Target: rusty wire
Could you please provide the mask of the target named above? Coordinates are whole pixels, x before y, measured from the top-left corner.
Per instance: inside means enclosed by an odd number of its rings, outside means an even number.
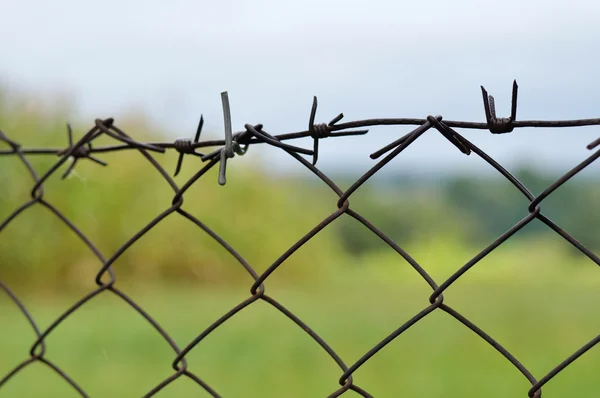
[[[52,369],[83,397],[89,397],[83,388],[46,356],[46,338],[68,317],[97,295],[109,292],[119,297],[143,316],[171,347],[175,355],[172,364],[173,374],[144,395],[149,398],[182,376],[190,379],[212,396],[219,397],[217,391],[188,368],[186,356],[196,345],[238,312],[259,300],[267,302],[295,323],[326,351],[340,368],[339,388],[328,396],[337,398],[350,389],[364,397],[372,397],[354,381],[353,374],[375,354],[413,325],[437,310],[447,313],[488,343],[532,384],[527,393],[529,397],[541,398],[544,385],[587,351],[600,342],[600,334],[538,379],[525,366],[497,341],[457,311],[444,302],[443,292],[482,259],[534,219],[540,220],[599,266],[600,258],[541,212],[541,203],[545,198],[571,178],[600,157],[599,149],[536,196],[496,161],[460,134],[454,128],[487,130],[494,134],[505,134],[522,127],[566,127],[600,125],[600,118],[556,121],[516,121],[518,86],[514,81],[510,114],[509,118],[497,118],[493,99],[482,86],[486,123],[444,120],[441,116],[428,116],[424,119],[404,118],[373,119],[339,123],[344,114],[339,114],[328,123],[316,124],[317,98],[313,101],[307,130],[273,136],[263,129],[263,125],[245,124],[243,131],[233,134],[227,92],[222,93],[225,127],[225,139],[200,141],[203,117],[193,140],[178,140],[173,143],[139,143],[116,126],[113,119],[96,119],[91,129],[74,145],[70,128],[68,128],[69,146],[61,149],[41,148],[24,148],[0,130],[0,140],[8,145],[9,149],[0,150],[0,155],[16,156],[25,166],[34,181],[30,200],[12,212],[0,225],[0,232],[15,218],[33,205],[43,205],[72,230],[98,259],[101,265],[95,278],[97,287],[75,303],[42,331],[21,300],[0,280],[0,286],[28,320],[37,337],[26,359],[0,379],[0,388],[16,374],[34,362],[41,362]],[[438,283],[405,251],[368,220],[351,208],[349,198],[359,187],[421,136],[430,129],[436,130],[465,155],[476,154],[495,169],[530,201],[526,216],[460,268],[445,281]],[[356,219],[406,260],[432,289],[428,306],[401,325],[355,362],[348,365],[320,335],[265,291],[265,281],[298,249],[344,213]],[[253,268],[236,250],[201,221],[182,209],[185,192],[212,167],[220,163],[218,184],[225,185],[227,160],[245,154],[249,147],[256,144],[268,144],[284,151],[321,179],[338,196],[337,209],[287,250],[260,275]],[[223,315],[182,348],[168,334],[147,312],[116,286],[112,265],[132,244],[160,222],[173,213],[178,213],[206,232],[235,258],[254,279],[249,297]],[[92,156],[100,153],[136,149],[158,170],[174,191],[171,206],[149,223],[107,259],[89,239],[55,207],[44,198],[43,183],[72,156],[73,162],[62,177],[67,177],[80,159],[87,159],[104,166],[105,162]],[[414,130],[370,155],[373,160],[386,155],[348,189],[344,191],[316,167],[320,138],[365,134],[369,130],[350,130],[379,125],[417,125]],[[206,164],[180,188],[150,153],[164,153],[168,148],[180,152],[174,174],[179,173],[185,155],[199,156]],[[58,161],[40,177],[26,157],[33,155],[59,155]],[[287,144],[283,141],[312,136],[314,142],[312,150]],[[94,147],[91,142],[103,134],[121,142],[110,146]],[[199,148],[221,146],[221,148],[206,154],[196,152]],[[586,147],[591,151],[600,144],[600,138]],[[313,156],[310,162],[300,155]]]

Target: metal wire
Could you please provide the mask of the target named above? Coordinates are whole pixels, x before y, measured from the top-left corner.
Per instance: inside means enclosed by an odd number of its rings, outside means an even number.
[[[139,143],[116,126],[113,119],[96,119],[93,126],[77,143],[73,144],[71,129],[68,128],[69,147],[65,148],[24,148],[0,130],[0,140],[9,147],[0,151],[1,156],[16,156],[26,167],[34,182],[31,199],[12,212],[0,225],[0,232],[17,217],[36,204],[45,207],[73,231],[97,258],[101,265],[95,278],[97,287],[72,305],[46,328],[41,330],[21,300],[0,280],[0,286],[28,320],[36,336],[27,358],[0,379],[0,389],[10,379],[34,362],[42,362],[62,378],[82,397],[89,397],[83,388],[46,356],[46,339],[66,319],[99,294],[114,294],[143,316],[151,327],[157,331],[173,350],[172,374],[143,396],[151,397],[181,377],[187,377],[213,397],[220,397],[217,391],[188,368],[186,356],[194,347],[237,313],[260,300],[269,304],[291,320],[314,340],[340,368],[339,389],[330,393],[329,397],[338,397],[351,390],[364,397],[372,397],[354,381],[353,374],[383,348],[411,327],[435,311],[445,312],[492,346],[524,376],[532,386],[527,393],[529,397],[541,397],[544,385],[587,351],[600,342],[600,334],[538,379],[516,358],[495,339],[444,302],[443,292],[485,257],[534,219],[541,221],[599,266],[600,258],[542,213],[541,206],[544,199],[575,175],[600,157],[600,148],[536,197],[509,172],[488,155],[452,128],[487,130],[494,134],[505,134],[522,127],[564,127],[600,125],[600,119],[549,121],[516,121],[518,85],[514,81],[510,118],[496,118],[494,99],[481,86],[487,123],[443,120],[442,116],[428,116],[422,119],[401,118],[375,119],[338,123],[344,116],[340,114],[327,123],[315,124],[317,101],[316,96],[312,106],[307,130],[273,136],[260,125],[245,124],[243,131],[233,134],[227,93],[222,93],[225,127],[225,140],[199,141],[203,123],[201,118],[194,140],[178,140],[173,143]],[[465,155],[475,154],[494,168],[528,199],[529,203],[526,216],[445,280],[438,284],[410,255],[368,220],[351,208],[349,198],[359,187],[431,128],[436,130]],[[354,218],[405,259],[432,289],[428,306],[401,325],[354,363],[347,364],[320,335],[274,298],[266,294],[265,284],[269,277],[297,250],[343,214]],[[200,220],[182,209],[184,193],[215,164],[220,163],[219,184],[225,185],[226,162],[257,144],[267,144],[285,152],[313,173],[338,196],[337,209],[287,250],[260,275],[253,268],[235,249]],[[207,233],[236,259],[253,279],[249,296],[218,319],[185,346],[181,348],[152,317],[125,293],[117,287],[112,265],[132,244],[160,222],[173,214],[179,214]],[[65,173],[66,178],[80,159],[88,159],[106,167],[106,163],[91,155],[122,150],[135,150],[141,153],[172,187],[174,196],[170,207],[150,222],[107,259],[76,225],[44,198],[43,184],[71,156],[74,160]],[[372,154],[372,160],[387,154],[344,192],[317,167],[319,139],[364,134],[369,130],[349,130],[380,125],[417,125],[413,131]],[[206,164],[180,188],[149,152],[165,153],[166,149],[179,151],[175,174],[179,172],[185,155],[199,156]],[[38,176],[27,157],[35,155],[58,155],[59,159],[43,176]],[[315,140],[312,150],[289,145],[285,141],[309,136]],[[92,142],[103,134],[121,142],[112,146],[93,147]],[[197,148],[222,146],[210,154],[196,153]],[[587,146],[591,151],[600,143],[600,138]],[[300,155],[312,156],[311,162]]]

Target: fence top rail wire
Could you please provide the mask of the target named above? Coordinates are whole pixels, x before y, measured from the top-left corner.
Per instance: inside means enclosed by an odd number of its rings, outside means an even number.
[[[24,148],[7,133],[0,129],[0,140],[9,148],[0,150],[0,156],[16,156],[26,168],[34,182],[31,192],[31,199],[13,211],[0,225],[0,231],[34,204],[46,208],[72,231],[99,261],[100,266],[95,278],[97,287],[70,306],[45,329],[41,329],[21,299],[0,279],[0,287],[26,318],[36,337],[26,358],[0,379],[0,390],[10,379],[34,362],[44,363],[83,397],[89,396],[85,389],[46,356],[46,338],[68,317],[98,295],[113,294],[139,313],[173,350],[172,373],[143,396],[151,397],[181,377],[188,378],[213,397],[220,397],[217,389],[196,375],[188,366],[186,355],[204,339],[240,311],[258,301],[266,302],[295,323],[319,345],[340,368],[339,388],[327,396],[338,397],[350,390],[364,397],[373,396],[354,381],[354,373],[388,344],[431,313],[438,311],[448,314],[489,344],[524,376],[531,386],[527,393],[529,397],[542,398],[542,387],[578,358],[600,342],[600,334],[538,379],[504,346],[444,301],[443,292],[481,260],[533,220],[538,219],[600,267],[600,258],[541,212],[541,203],[553,192],[600,157],[600,148],[536,196],[513,175],[487,154],[457,132],[454,128],[487,130],[493,134],[506,134],[523,127],[540,127],[553,128],[600,125],[600,118],[572,120],[544,121],[537,120],[521,121],[516,119],[518,86],[514,80],[512,90],[511,113],[507,118],[497,117],[494,98],[481,86],[486,122],[475,122],[444,120],[442,116],[429,115],[424,118],[378,118],[339,123],[343,118],[342,112],[327,123],[315,123],[318,99],[314,97],[306,130],[275,135],[268,133],[262,124],[245,124],[243,130],[234,133],[227,91],[221,94],[223,108],[225,139],[200,141],[204,118],[200,119],[194,139],[179,139],[174,142],[137,142],[118,127],[113,119],[96,119],[88,132],[75,143],[71,126],[67,125],[68,146],[64,148]],[[428,130],[437,131],[463,154],[478,156],[511,183],[529,202],[526,216],[491,243],[444,281],[436,282],[414,258],[371,222],[349,206],[349,197],[364,183]],[[348,363],[313,329],[273,297],[266,294],[266,281],[291,255],[326,227],[344,214],[355,219],[390,247],[412,267],[432,289],[428,305],[394,330],[385,338],[354,362]],[[233,247],[202,221],[182,208],[184,193],[213,167],[219,163],[218,184],[226,185],[226,168],[228,160],[245,154],[251,145],[266,144],[288,154],[326,184],[338,196],[337,209],[290,247],[260,275]],[[156,225],[175,212],[202,230],[229,252],[253,279],[249,296],[215,321],[184,346],[180,347],[163,327],[147,312],[117,286],[112,264],[135,242]],[[109,257],[105,257],[87,236],[56,207],[44,198],[43,183],[68,160],[73,159],[61,178],[66,178],[80,159],[87,159],[103,166],[108,164],[94,155],[121,150],[135,150],[141,153],[171,186],[175,195],[169,207],[145,226]],[[320,139],[367,134],[366,126],[417,125],[412,131],[371,154],[371,160],[383,157],[344,192],[317,167]],[[205,165],[180,187],[151,154],[164,152],[168,149],[179,153],[174,175],[181,170],[185,155],[199,157]],[[32,155],[53,155],[60,158],[40,177],[27,158]],[[312,150],[292,145],[287,141],[308,137],[313,139]],[[92,142],[103,134],[119,142],[113,145],[94,146]],[[600,146],[599,138],[586,146],[590,151]],[[208,153],[200,153],[199,148],[221,147]],[[301,155],[312,157],[311,162]]]

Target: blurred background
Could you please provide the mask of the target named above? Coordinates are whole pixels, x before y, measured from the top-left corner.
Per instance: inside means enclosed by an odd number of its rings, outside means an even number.
[[[116,125],[140,142],[193,138],[201,113],[205,120],[202,140],[224,137],[220,92],[228,90],[235,132],[246,123],[262,123],[271,135],[306,130],[313,96],[319,97],[318,122],[327,122],[342,111],[347,119],[441,115],[448,120],[485,121],[480,85],[495,97],[498,116],[509,116],[512,79],[519,83],[519,121],[597,118],[600,89],[597,70],[599,5],[592,2],[505,1],[501,3],[423,1],[410,3],[387,1],[274,2],[108,1],[93,4],[73,0],[47,1],[0,2],[0,129],[24,147],[67,148],[66,122],[72,123],[75,141],[92,127],[94,118],[114,117]],[[438,133],[430,130],[350,197],[351,206],[406,250],[440,284],[527,214],[528,200],[477,155],[465,156]],[[539,379],[600,332],[598,266],[536,219],[472,268],[444,293],[446,303],[492,335]],[[343,215],[296,252],[265,282],[268,292],[324,338],[349,366],[426,305],[431,289],[405,260],[353,218]],[[186,191],[184,207],[229,243],[260,273],[336,208],[337,196],[297,161],[276,148],[258,144],[228,163],[228,185],[218,186],[216,168]],[[182,347],[250,294],[251,277],[222,247],[189,221],[173,213],[140,239],[114,263],[118,286],[153,316]],[[341,370],[309,336],[270,305],[260,301],[243,310],[205,339],[188,356],[190,369],[224,396],[323,397],[337,389]],[[388,345],[354,374],[355,383],[378,397],[526,397],[528,381],[494,349],[446,313],[436,311]],[[140,397],[171,374],[174,354],[157,332],[124,301],[107,291],[80,308],[47,337],[47,357],[67,372],[91,396]],[[45,198],[79,227],[107,258],[170,204],[174,193],[161,176],[135,150],[98,154],[107,168],[82,159],[68,179],[60,180],[66,164],[45,183]],[[93,287],[100,262],[65,224],[38,204],[17,217],[0,233],[0,279],[22,300],[42,330]],[[458,130],[538,194],[592,153],[584,147],[600,135],[597,126],[559,129],[520,129],[508,134]],[[600,252],[600,163],[594,163],[543,201],[542,213],[596,253]],[[411,126],[373,127],[366,136],[322,139],[318,167],[345,190],[375,163],[368,155],[412,130]],[[0,378],[26,358],[36,336],[17,306],[2,292],[0,298]],[[35,363],[0,387],[0,397],[77,397],[77,393],[43,364]],[[596,346],[546,385],[544,397],[595,397],[600,351]],[[16,156],[0,156],[0,222],[28,200],[34,182]],[[157,397],[202,397],[209,396],[189,380],[177,380]],[[189,155],[175,180],[180,187],[204,164]],[[28,155],[39,175],[58,161],[56,156]],[[152,155],[171,174],[176,167],[177,153]],[[292,143],[311,149],[311,138]],[[97,144],[115,142],[103,136]]]

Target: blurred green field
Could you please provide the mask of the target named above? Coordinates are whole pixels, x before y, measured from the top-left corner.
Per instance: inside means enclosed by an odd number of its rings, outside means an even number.
[[[467,317],[502,344],[539,378],[600,332],[600,318],[596,316],[600,299],[598,279],[591,280],[587,272],[571,278],[557,277],[534,280],[531,275],[498,282],[468,278],[452,287],[445,295],[447,304]],[[266,302],[259,301],[246,308],[212,333],[188,355],[189,369],[226,397],[324,397],[336,389],[341,370],[308,335]],[[355,373],[355,382],[377,397],[525,397],[529,387],[525,378],[494,349],[447,314],[435,311],[392,342]],[[107,292],[91,301],[64,322],[47,338],[47,356],[70,375],[93,397],[140,397],[171,374],[172,351],[147,322],[114,294]],[[329,343],[347,364],[351,364],[378,342],[427,305],[428,287],[411,277],[385,280],[349,272],[342,281],[324,278],[316,281],[314,285],[297,288],[267,288],[267,293],[300,317]],[[247,296],[247,288],[176,287],[124,289],[166,329],[180,346],[184,346],[212,322]],[[34,335],[24,318],[6,296],[0,296],[1,327],[0,332],[0,374],[4,374],[26,357]],[[600,366],[600,350],[591,350],[546,385],[544,397],[595,397],[599,388],[597,370]],[[0,389],[0,397],[74,397],[79,396],[42,364],[33,364]],[[32,297],[24,300],[41,327],[45,326],[78,297]],[[158,397],[208,397],[190,380],[180,379],[162,391]]]

